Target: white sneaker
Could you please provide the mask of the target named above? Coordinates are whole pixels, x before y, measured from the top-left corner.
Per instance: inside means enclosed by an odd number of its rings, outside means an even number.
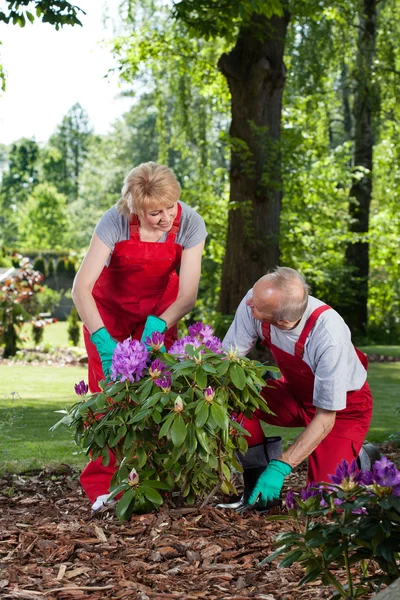
[[[93,514],[99,510],[108,506],[112,506],[116,502],[115,499],[112,499],[108,500],[109,496],[109,494],[105,494],[98,496],[91,508]]]

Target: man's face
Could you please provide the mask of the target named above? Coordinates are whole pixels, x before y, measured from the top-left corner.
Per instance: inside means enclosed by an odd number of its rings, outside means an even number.
[[[253,288],[252,295],[247,299],[246,303],[249,307],[254,318],[264,323],[275,325],[277,325],[277,321],[274,317],[274,313],[278,307],[278,301],[277,294],[274,290],[270,290],[264,286],[262,287],[256,283]]]

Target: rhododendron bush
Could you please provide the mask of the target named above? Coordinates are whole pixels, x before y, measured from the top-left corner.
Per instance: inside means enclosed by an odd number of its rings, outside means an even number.
[[[211,326],[198,323],[189,328],[189,335],[175,342],[167,353],[163,352],[164,336],[156,332],[144,343],[128,339],[118,344],[113,357],[110,380],[100,382],[101,392],[89,395],[84,381],[76,385],[75,390],[81,399],[61,421],[74,428],[76,442],[95,458],[102,456],[103,464],[109,463],[109,448],[115,454],[118,470],[112,482],[111,497],[118,497],[117,514],[120,519],[127,519],[134,512],[141,512],[160,507],[165,502],[175,505],[194,504],[196,500],[206,501],[208,495],[220,489],[225,493],[236,493],[231,477],[232,469],[242,470],[236,458],[237,450],[243,453],[247,451],[246,431],[241,424],[242,415],[249,416],[258,408],[270,412],[258,390],[266,384],[262,378],[266,367],[247,358],[239,357],[234,350],[224,353],[220,339],[214,336]]]
[[[284,555],[279,566],[288,567],[297,562],[305,568],[305,574],[299,585],[321,578],[322,583],[335,587],[335,593],[331,598],[342,598],[346,600],[354,600],[379,590],[381,584],[389,584],[400,576],[400,473],[394,463],[383,457],[374,463],[371,471],[358,470],[356,460],[350,465],[344,460],[339,464],[329,483],[310,484],[298,494],[289,491],[286,498],[288,516],[270,517],[293,521],[294,531],[285,531],[277,536],[277,550],[260,564],[270,562],[280,555]],[[361,568],[361,577],[355,578],[355,571],[351,568],[358,563]]]

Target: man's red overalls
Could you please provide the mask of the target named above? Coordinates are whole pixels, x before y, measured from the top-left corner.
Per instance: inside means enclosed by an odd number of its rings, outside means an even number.
[[[139,232],[139,224],[137,216],[133,215],[130,224],[130,239],[116,244],[108,267],[104,267],[93,289],[93,296],[105,327],[114,339],[122,341],[129,337],[140,339],[144,328],[145,321],[149,315],[160,316],[177,298],[179,287],[179,278],[176,270],[181,261],[182,247],[175,242],[179,228],[182,209],[178,202],[178,213],[164,243],[148,242],[141,242]],[[116,469],[114,456],[110,451],[110,462],[107,467],[103,465],[101,457],[88,463],[81,475],[80,482],[91,502],[95,501],[98,496],[108,493],[112,477]],[[89,330],[84,326],[84,340],[88,355],[88,368],[89,388],[91,392],[101,391],[97,383],[104,378],[100,359],[97,350],[90,340]],[[177,339],[177,325],[166,331],[165,344],[167,348]]]
[[[314,376],[310,368],[303,359],[304,345],[320,314],[331,307],[325,305],[315,309],[308,319],[295,345],[295,356],[291,355],[272,344],[269,324],[262,324],[264,340],[262,344],[270,349],[282,374],[278,381],[267,380],[272,387],[264,387],[261,393],[274,415],[257,410],[251,420],[245,419],[243,425],[251,434],[249,447],[262,443],[265,437],[260,424],[260,419],[271,425],[286,427],[306,427],[314,417],[316,408],[313,404]],[[328,475],[335,473],[337,465],[343,458],[350,462],[357,457],[369,428],[372,415],[372,397],[368,383],[366,381],[360,390],[348,392],[346,408],[337,412],[335,424],[332,430],[322,441],[308,458],[308,482],[329,481]],[[365,368],[367,368],[367,357],[356,349],[358,357]]]

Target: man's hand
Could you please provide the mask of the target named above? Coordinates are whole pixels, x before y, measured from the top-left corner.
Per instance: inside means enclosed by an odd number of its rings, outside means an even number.
[[[259,502],[260,506],[266,506],[267,501],[271,501],[279,498],[285,477],[291,473],[292,468],[289,464],[273,458],[269,463],[264,472],[260,475],[252,492],[247,503],[252,505],[260,495]]]
[[[99,354],[101,362],[104,375],[106,377],[109,375],[111,367],[113,354],[116,347],[117,343],[109,334],[105,327],[103,327],[91,334],[90,339],[95,346]]]
[[[166,322],[162,319],[153,315],[147,317],[141,340],[151,351],[151,347],[146,343],[146,339],[152,337],[152,334],[157,332],[162,333],[166,332],[167,327]],[[162,345],[161,352],[165,352],[165,346]]]

